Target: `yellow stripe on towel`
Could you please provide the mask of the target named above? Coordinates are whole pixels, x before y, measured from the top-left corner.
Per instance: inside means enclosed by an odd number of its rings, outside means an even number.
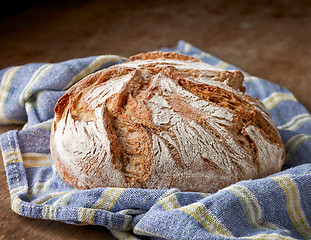
[[[238,185],[232,185],[228,187],[227,186],[226,190],[229,191],[235,195],[239,200],[247,216],[250,223],[253,227],[265,230],[275,230],[279,229],[278,227],[271,223],[262,220],[262,210],[259,203],[257,199],[253,194],[247,187]]]
[[[190,205],[180,208],[179,209],[196,219],[201,225],[211,233],[220,236],[229,237],[233,237],[232,233],[224,226],[221,222],[203,203],[197,202]]]
[[[18,214],[19,214],[19,210],[20,204],[22,201],[19,197],[16,196],[13,201],[11,207],[12,211],[13,211]]]
[[[20,95],[19,102],[22,107],[25,103],[30,97],[31,96],[33,87],[51,70],[54,65],[55,64],[44,64],[38,68],[34,73],[25,87]]]
[[[294,131],[298,129],[304,124],[310,121],[311,121],[311,115],[308,113],[304,113],[306,114],[300,114],[295,116],[287,123],[278,127],[279,129],[286,130]]]
[[[177,196],[173,194],[163,199],[159,202],[163,207],[166,210],[175,209],[180,207],[180,204],[177,197],[175,197]]]
[[[17,163],[22,163],[23,161],[21,154],[19,151],[8,149],[10,150],[3,151],[2,154],[5,167],[6,166],[10,164]]]
[[[51,164],[50,158],[50,154],[34,153],[26,153],[22,154],[23,161],[25,168],[35,167],[50,166]]]
[[[81,207],[80,209],[79,207],[78,214],[78,221],[79,221],[83,224],[92,224],[94,223],[94,219],[95,211],[96,209],[89,208],[85,208]]]
[[[283,101],[298,101],[292,93],[289,93],[275,92],[266,98],[262,100],[262,102],[268,110],[272,109],[273,108],[279,103]]]
[[[104,209],[108,211],[112,209],[117,200],[120,196],[125,190],[125,188],[107,188],[97,200],[93,205],[93,208],[100,209]]]
[[[20,124],[25,122],[14,120],[9,120],[5,115],[4,110],[5,102],[7,98],[11,85],[13,78],[15,74],[21,67],[22,66],[18,66],[16,67],[12,67],[7,70],[4,74],[1,80],[0,91],[0,122],[5,123],[13,123]]]
[[[307,220],[304,212],[301,205],[300,200],[300,195],[298,187],[294,180],[289,176],[283,176],[285,175],[281,176],[273,177],[271,178],[281,187],[285,194],[287,203],[286,206],[288,214],[294,226],[297,230],[304,238],[309,239],[311,238],[311,228]]]

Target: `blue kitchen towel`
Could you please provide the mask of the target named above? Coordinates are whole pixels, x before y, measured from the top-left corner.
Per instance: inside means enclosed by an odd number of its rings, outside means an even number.
[[[86,190],[75,189],[65,183],[57,174],[50,155],[49,144],[50,129],[54,114],[53,109],[58,98],[63,95],[64,91],[88,74],[126,60],[126,58],[112,55],[101,55],[55,63],[32,63],[19,66],[9,67],[0,71],[0,120],[2,124],[24,124],[23,129],[9,131],[1,135],[0,142],[11,200],[11,207],[14,212],[27,217],[54,220],[79,225],[91,224],[105,226],[119,239],[311,239],[311,115],[287,89],[244,72],[246,93],[261,100],[264,104],[278,127],[286,148],[286,163],[281,172],[261,179],[242,181],[214,193],[182,192],[177,189],[155,190],[128,188],[98,188]],[[239,69],[183,41],[179,41],[175,48],[164,48],[160,50],[179,52],[193,56],[215,66],[226,69]]]

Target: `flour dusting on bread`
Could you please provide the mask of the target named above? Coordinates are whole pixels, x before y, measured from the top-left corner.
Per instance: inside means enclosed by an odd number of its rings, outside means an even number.
[[[128,61],[91,74],[69,89],[56,105],[54,124],[51,135],[51,153],[58,173],[68,184],[81,189],[97,187],[132,187],[161,189],[166,188],[177,188],[183,191],[213,192],[241,180],[264,177],[281,170],[284,161],[285,149],[275,124],[262,104],[256,99],[244,94],[243,75],[240,71],[218,69],[194,58],[177,53],[157,52],[149,52],[131,57]]]

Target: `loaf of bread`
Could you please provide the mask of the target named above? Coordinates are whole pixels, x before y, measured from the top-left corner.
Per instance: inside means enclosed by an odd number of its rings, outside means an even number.
[[[52,158],[60,177],[71,186],[80,189],[100,187],[128,187],[156,189],[177,188],[182,191],[214,192],[240,180],[260,178],[281,170],[284,161],[285,149],[276,126],[262,104],[258,100],[246,95],[242,85],[244,77],[240,71],[231,71],[218,69],[194,58],[180,54],[156,51],[131,56],[128,61],[91,74],[73,86],[60,98],[55,107],[55,117],[51,133],[50,146]]]

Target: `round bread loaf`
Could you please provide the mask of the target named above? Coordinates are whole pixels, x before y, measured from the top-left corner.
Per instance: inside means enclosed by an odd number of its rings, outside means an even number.
[[[135,55],[125,62],[91,74],[73,86],[60,98],[55,107],[55,117],[51,133],[50,146],[53,161],[61,178],[70,185],[79,189],[102,187],[130,187],[163,189],[168,188],[177,188],[182,191],[213,192],[241,180],[264,177],[281,170],[284,161],[285,149],[276,126],[262,104],[258,100],[244,94],[243,75],[240,71],[230,71],[218,69],[194,58],[176,53],[158,52],[159,51]]]

